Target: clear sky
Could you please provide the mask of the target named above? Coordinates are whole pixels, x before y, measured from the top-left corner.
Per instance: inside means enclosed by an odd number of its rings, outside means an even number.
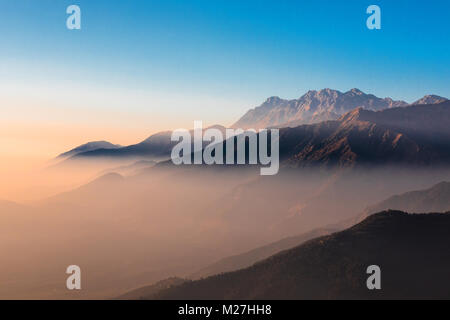
[[[262,103],[267,97],[275,95],[285,98],[297,98],[310,89],[332,88],[345,91],[355,87],[382,97],[386,96],[411,102],[429,93],[450,97],[450,0],[345,1],[187,0],[134,1],[126,0],[0,0],[0,141],[7,150],[31,145],[50,154],[86,141],[103,139],[122,144],[137,142],[155,131],[192,126],[193,120],[202,120],[207,124],[231,124],[248,109]],[[72,4],[80,5],[82,14],[82,30],[67,30],[66,25],[66,7]],[[381,7],[382,30],[368,30],[366,26],[366,7],[375,3]]]

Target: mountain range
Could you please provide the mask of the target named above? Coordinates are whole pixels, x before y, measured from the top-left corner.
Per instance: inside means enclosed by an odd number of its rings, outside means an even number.
[[[63,163],[79,160],[112,158],[124,162],[93,161],[95,172],[109,173],[87,184],[82,183],[28,208],[1,202],[3,250],[9,252],[13,259],[18,251],[38,268],[42,279],[31,284],[22,276],[30,273],[20,256],[8,262],[4,270],[13,270],[17,277],[13,282],[5,272],[1,281],[19,284],[28,298],[41,293],[40,288],[59,276],[52,269],[55,265],[64,266],[66,259],[75,260],[89,269],[91,287],[83,291],[85,297],[115,296],[145,284],[153,283],[174,275],[197,279],[252,268],[274,257],[346,228],[373,213],[389,209],[411,212],[433,212],[445,210],[448,201],[447,184],[442,183],[429,190],[421,190],[427,194],[401,194],[410,190],[419,190],[450,178],[448,163],[450,146],[450,101],[393,107],[377,111],[360,108],[352,109],[337,119],[291,127],[280,128],[280,173],[270,179],[258,175],[259,168],[230,166],[179,166],[155,164],[153,157],[167,158],[172,148],[169,132],[159,133],[135,145],[122,147],[103,141],[98,150],[93,142],[60,158]],[[139,291],[139,297],[156,295],[192,283],[180,278],[154,285],[149,292]],[[268,280],[279,278],[278,269],[266,264],[267,271],[274,276],[265,275]],[[367,210],[368,214],[348,222],[372,203],[379,203]],[[254,297],[265,297],[267,288],[256,288]],[[66,295],[63,286],[57,291],[45,293],[54,296]],[[327,253],[322,258],[331,266],[335,257]],[[230,291],[218,292],[222,284],[218,282],[217,291],[210,289],[217,297]],[[279,292],[292,291],[282,280]],[[0,295],[10,296],[9,287],[2,287]],[[240,287],[229,296],[240,298]],[[77,243],[76,249],[66,250],[69,243]],[[90,162],[87,166],[79,165],[80,170],[91,170]],[[401,199],[387,199],[394,194],[400,194]],[[374,232],[375,242],[384,234]],[[369,252],[377,243],[368,243]],[[63,170],[64,177],[73,171]],[[311,170],[311,166],[320,166],[319,170]],[[340,220],[349,223],[338,226]],[[353,278],[354,273],[343,276]],[[437,97],[422,100],[429,102]]]
[[[410,105],[403,101],[395,101],[389,98],[382,99],[355,89],[343,93],[328,88],[318,91],[310,91],[297,100],[284,100],[277,97],[271,97],[261,106],[246,113],[233,127],[247,128],[252,127],[258,128],[274,126],[281,128],[280,145],[281,156],[292,166],[320,163],[327,165],[338,164],[344,166],[352,165],[357,162],[394,162],[400,160],[412,163],[421,164],[438,160],[445,152],[449,129],[449,100],[438,96],[428,95]],[[122,160],[130,159],[158,161],[168,159],[175,142],[170,141],[171,131],[157,133],[137,144],[123,147],[106,142],[91,142],[64,153],[58,157],[70,162],[74,160],[111,159]],[[225,127],[213,126],[224,132]],[[310,125],[301,125],[305,123],[314,123]],[[441,137],[442,130],[446,133]]]
[[[424,105],[414,105],[406,107],[398,107],[374,111],[368,110],[361,107],[347,112],[337,120],[324,121],[319,123],[289,127],[279,128],[279,153],[281,168],[289,167],[293,168],[315,166],[330,168],[336,168],[375,165],[430,166],[444,166],[450,164],[450,100],[439,103]],[[224,141],[223,146],[225,160],[226,150]]]
[[[245,113],[232,127],[237,128],[250,129],[248,128],[258,129],[272,127],[293,127],[304,124],[308,124],[337,119],[344,114],[356,108],[363,108],[368,110],[377,111],[390,108],[406,106],[409,104],[404,101],[396,101],[390,98],[379,98],[371,94],[367,94],[358,89],[354,88],[344,93],[336,90],[328,89],[323,89],[318,91],[312,90],[308,92],[298,99],[288,100],[282,99],[278,97],[270,97],[261,105]],[[429,104],[440,103],[447,99],[433,95],[428,95],[411,104]]]

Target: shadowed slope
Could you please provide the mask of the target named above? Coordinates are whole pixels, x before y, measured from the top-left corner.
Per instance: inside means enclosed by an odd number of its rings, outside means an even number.
[[[450,252],[447,247],[450,240],[450,214],[440,214],[412,215],[397,211],[388,211],[373,215],[354,227],[332,235],[315,239],[293,249],[285,251],[246,269],[191,282],[166,290],[146,298],[167,299],[345,299],[361,298],[365,299],[378,298],[450,298],[448,271],[450,267]],[[379,265],[382,271],[382,291],[371,291],[366,288],[367,267],[374,264]]]
[[[306,125],[293,128],[285,128],[280,130],[280,156],[284,163],[290,166],[304,166],[311,165],[351,167],[358,165],[400,164],[405,165],[444,165],[449,163],[450,157],[450,101],[438,104],[414,106],[403,108],[394,108],[377,112],[370,111],[359,108],[347,113],[337,121],[332,121],[311,125]]]

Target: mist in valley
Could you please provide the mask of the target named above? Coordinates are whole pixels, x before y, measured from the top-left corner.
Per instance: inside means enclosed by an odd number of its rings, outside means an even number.
[[[2,271],[0,275],[0,299],[22,299],[95,299],[112,298],[131,290],[172,276],[185,277],[224,257],[241,253],[286,237],[298,235],[320,227],[345,225],[351,219],[364,211],[366,207],[399,193],[427,188],[441,181],[450,180],[450,170],[440,168],[426,169],[395,167],[349,169],[297,168],[282,167],[276,176],[259,176],[259,166],[192,166],[150,165],[115,173],[113,169],[123,168],[124,164],[106,163],[101,170],[83,171],[84,167],[65,169],[59,173],[66,183],[81,186],[26,204],[0,202],[0,247],[2,259]],[[82,290],[69,291],[66,287],[66,267],[74,264],[80,266],[82,273]]]

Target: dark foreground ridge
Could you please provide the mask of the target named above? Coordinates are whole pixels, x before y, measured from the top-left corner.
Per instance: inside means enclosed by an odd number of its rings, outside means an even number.
[[[312,240],[295,248],[282,252],[248,268],[195,281],[190,281],[141,298],[150,299],[320,299],[383,299],[450,298],[450,215],[434,213],[428,214],[409,214],[399,211],[385,211],[369,217],[357,225],[344,231]],[[367,279],[366,268],[371,265],[378,265],[381,269],[381,290],[368,290],[366,284]]]

